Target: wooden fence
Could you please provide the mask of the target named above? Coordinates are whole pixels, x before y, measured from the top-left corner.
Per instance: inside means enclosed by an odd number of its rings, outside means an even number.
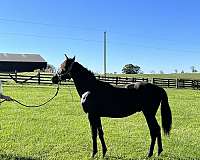
[[[100,76],[96,76],[97,79],[102,81],[107,82],[113,85],[118,85],[123,86],[131,83],[140,82],[142,81],[151,83],[155,84],[164,88],[183,88],[196,89],[200,89],[200,80],[180,79],[154,78],[138,78],[118,77],[110,77]],[[12,74],[4,73],[0,73],[0,79],[2,82],[6,82],[23,83],[45,84],[51,85],[52,84],[51,79],[53,75],[53,74],[42,73],[38,72],[33,72],[35,73],[31,73],[31,75],[27,74],[25,75],[17,73],[10,73]],[[73,81],[69,81],[67,82],[62,82],[62,85],[74,85]]]
[[[96,78],[102,81],[107,82],[114,85],[126,85],[132,83],[144,81],[144,82],[148,82],[148,78],[136,78],[120,77],[110,77],[100,76],[96,76]]]
[[[200,89],[200,80],[183,79],[165,79],[157,78],[153,78],[153,84],[155,84],[164,88],[181,88],[196,89]]]

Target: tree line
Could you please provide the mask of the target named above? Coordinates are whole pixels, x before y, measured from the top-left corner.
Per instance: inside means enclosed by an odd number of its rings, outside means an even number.
[[[143,73],[140,66],[131,64],[126,64],[122,69],[122,73],[127,74],[136,74]],[[194,67],[196,66],[191,66],[190,68],[192,73],[196,73],[199,71]],[[178,73],[178,70],[177,69],[173,70],[176,72],[174,73]],[[164,74],[164,72],[162,71],[160,71],[160,74]],[[183,69],[181,72],[182,73],[184,73]]]

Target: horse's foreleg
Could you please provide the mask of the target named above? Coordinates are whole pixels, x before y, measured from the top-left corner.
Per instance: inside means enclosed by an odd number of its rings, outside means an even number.
[[[98,119],[98,132],[99,136],[102,146],[103,157],[104,157],[107,151],[107,149],[104,138],[104,133],[102,128],[100,116]]]
[[[92,134],[93,148],[93,152],[92,157],[94,157],[96,155],[97,151],[97,120],[95,116],[88,114],[88,117],[90,124]]]

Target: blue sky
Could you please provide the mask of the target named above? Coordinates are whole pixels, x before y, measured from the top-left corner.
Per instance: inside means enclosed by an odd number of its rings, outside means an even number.
[[[57,68],[64,59],[64,53],[67,53],[70,57],[75,55],[77,60],[82,64],[94,72],[103,72],[103,32],[107,31],[107,71],[111,73],[115,72],[120,73],[122,68],[125,64],[131,63],[140,66],[144,73],[157,72],[172,73],[176,68],[180,73],[183,69],[186,72],[191,72],[190,66],[195,66],[196,70],[200,70],[200,9],[200,0],[169,0],[165,1],[157,0],[0,0],[0,52],[19,53],[37,53],[42,55],[48,63],[52,64]]]

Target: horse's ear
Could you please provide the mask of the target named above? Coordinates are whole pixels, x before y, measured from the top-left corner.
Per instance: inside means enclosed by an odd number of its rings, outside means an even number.
[[[67,61],[68,59],[68,58],[66,54],[65,55]]]
[[[75,61],[75,56],[71,59],[74,61]]]

